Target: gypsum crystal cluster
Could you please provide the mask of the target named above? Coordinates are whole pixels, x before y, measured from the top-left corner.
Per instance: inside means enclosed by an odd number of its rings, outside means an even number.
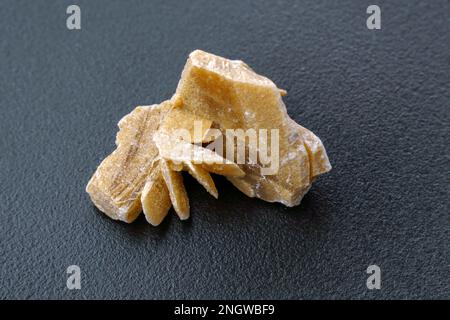
[[[171,99],[158,105],[138,107],[119,121],[115,151],[102,161],[86,187],[93,203],[110,218],[130,223],[142,212],[149,223],[155,226],[160,224],[172,206],[181,220],[189,219],[189,202],[180,171],[187,171],[212,195],[217,198],[218,194],[210,173],[223,175],[236,187],[249,197],[256,197],[269,202],[279,202],[287,206],[298,205],[317,177],[331,169],[327,154],[321,140],[310,131],[298,124],[288,116],[282,97],[286,92],[278,88],[271,80],[256,73],[242,61],[230,60],[197,49],[190,54],[175,93]],[[222,132],[231,129],[277,130],[278,138],[277,152],[279,157],[276,173],[264,174],[264,165],[260,163],[236,163],[234,158],[229,159],[201,145],[216,140],[217,135],[208,134],[213,127]],[[171,137],[170,133],[178,128],[194,132],[194,123],[200,123],[202,131],[189,140]],[[190,152],[180,154],[194,154],[194,157],[174,157],[174,148]]]

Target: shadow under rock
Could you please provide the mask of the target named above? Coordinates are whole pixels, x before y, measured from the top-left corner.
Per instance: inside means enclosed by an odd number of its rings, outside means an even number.
[[[264,216],[269,217],[266,223],[276,223],[275,219],[281,224],[285,223],[305,234],[326,230],[332,218],[333,206],[326,185],[316,184],[311,189],[304,197],[299,205],[295,207],[287,207],[279,203],[269,203],[259,199],[247,197],[231,184],[224,176],[212,175],[219,193],[219,199],[212,198],[203,188],[200,184],[187,174],[183,174],[185,186],[188,193],[191,205],[191,218],[181,222],[172,207],[168,215],[158,227],[150,226],[142,213],[134,222],[130,224],[110,219],[92,204],[93,215],[95,219],[101,220],[101,226],[109,232],[119,232],[131,240],[144,241],[153,240],[157,241],[163,239],[171,227],[179,228],[184,233],[190,233],[196,224],[205,222],[218,225],[238,224],[253,225]]]
[[[306,194],[299,205],[294,207],[283,207],[283,211],[288,219],[290,223],[296,224],[302,231],[306,233],[310,232],[327,231],[334,217],[333,212],[337,212],[334,207],[330,194],[325,186],[321,186],[320,183],[312,186],[311,190]]]
[[[207,219],[212,223],[226,224],[241,223],[252,225],[264,217],[266,223],[286,223],[302,230],[306,232],[310,231],[328,229],[327,225],[331,222],[335,209],[326,185],[315,184],[302,200],[299,206],[291,207],[287,207],[280,203],[271,203],[255,198],[248,197],[236,188],[224,177],[214,175],[214,180],[219,191],[219,199],[209,201],[208,206],[208,215]],[[194,201],[205,202],[199,195],[197,190],[192,190]]]
[[[108,229],[112,232],[116,232],[120,231],[124,235],[134,240],[144,241],[148,241],[149,239],[158,240],[164,238],[169,228],[172,219],[166,218],[158,227],[154,227],[147,222],[142,212],[135,221],[131,223],[127,223],[120,221],[114,220],[108,217],[96,207],[92,204],[92,208],[95,213],[96,219],[100,219],[104,221],[103,227]],[[173,209],[171,209],[168,215],[172,214]]]

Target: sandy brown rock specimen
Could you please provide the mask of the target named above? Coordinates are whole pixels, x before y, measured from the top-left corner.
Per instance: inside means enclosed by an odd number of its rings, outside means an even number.
[[[87,185],[86,189],[95,205],[103,212],[113,219],[131,222],[135,220],[142,210],[140,196],[154,159],[158,156],[158,150],[153,141],[153,134],[159,129],[160,123],[172,105],[168,101],[158,105],[138,107],[119,122],[119,131],[116,137],[116,150],[103,160]]]
[[[180,140],[170,135],[172,129],[185,129],[189,131],[193,131],[192,122],[201,122],[205,130],[201,131],[199,138],[192,141],[202,142],[204,134],[211,125],[211,121],[192,117],[177,110],[172,111],[172,104],[169,100],[159,105],[138,107],[119,122],[119,131],[116,138],[117,149],[105,159],[101,163],[87,185],[86,189],[95,205],[103,212],[113,219],[129,222],[134,221],[143,210],[146,220],[153,225],[159,225],[165,217],[172,205],[175,211],[182,220],[188,219],[190,215],[189,202],[180,171],[187,171],[212,195],[217,198],[218,193],[209,172],[225,175],[240,176],[244,174],[236,164],[223,158],[212,151],[184,140]],[[188,151],[192,156],[179,158],[171,158],[172,150]]]
[[[155,226],[159,225],[163,221],[172,205],[169,192],[164,179],[159,165],[159,161],[155,161],[151,173],[147,179],[141,195],[141,200],[143,212],[147,221],[151,224]]]
[[[197,50],[190,54],[176,91],[171,100],[154,106],[138,107],[120,121],[116,141],[117,149],[100,164],[86,188],[94,204],[111,218],[132,223],[142,210],[148,222],[153,225],[160,224],[172,206],[182,220],[189,218],[189,202],[180,171],[187,171],[212,195],[217,198],[218,193],[210,173],[217,173],[225,176],[240,190],[250,197],[257,197],[270,202],[280,202],[288,206],[298,205],[316,177],[332,169],[321,140],[307,129],[299,125],[289,117],[281,97],[287,92],[278,88],[272,81],[256,73],[242,61],[233,61]],[[221,154],[204,147],[218,137],[225,138],[226,152]],[[258,140],[257,144],[246,144],[252,139],[246,134],[252,130],[260,135],[262,130],[268,134],[268,141]],[[245,136],[229,136],[229,129],[241,130]],[[239,162],[239,145],[243,145],[245,163]],[[259,154],[255,161],[249,161],[252,154]],[[188,135],[179,136],[180,130]],[[230,156],[228,150],[236,154]]]
[[[280,202],[288,206],[293,206],[298,204],[309,189],[315,177],[331,169],[326,152],[320,139],[310,132],[293,121],[288,115],[281,97],[285,92],[281,90],[269,79],[257,74],[243,62],[230,60],[198,50],[191,53],[182,73],[175,95],[182,109],[197,117],[207,119],[219,124],[221,130],[230,129],[268,129],[279,129],[279,171],[271,176],[261,173],[262,166],[260,163],[256,165],[245,164],[241,166],[246,176],[242,178],[232,177],[228,179],[244,193],[251,197],[257,197],[270,202]]]

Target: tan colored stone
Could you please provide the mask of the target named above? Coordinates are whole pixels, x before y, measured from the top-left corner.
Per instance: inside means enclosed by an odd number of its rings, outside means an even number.
[[[117,149],[103,160],[87,185],[86,189],[95,205],[102,211],[113,219],[129,222],[135,220],[142,210],[140,200],[140,196],[153,161],[158,155],[158,150],[153,141],[153,135],[159,128],[160,122],[171,107],[171,103],[167,101],[159,105],[138,107],[119,122],[119,131],[116,137]]]
[[[289,117],[281,97],[288,93],[278,87],[270,80],[256,73],[242,61],[233,61],[197,50],[190,55],[175,93],[171,100],[152,106],[138,107],[120,121],[116,141],[117,149],[103,160],[87,185],[86,189],[95,205],[111,218],[127,222],[134,221],[142,210],[148,222],[153,225],[159,225],[166,216],[171,206],[182,220],[189,218],[189,201],[183,183],[182,171],[187,171],[212,195],[217,198],[218,193],[210,173],[215,173],[226,176],[237,188],[250,197],[257,197],[270,202],[280,202],[288,206],[297,205],[317,177],[331,169],[327,154],[321,140],[309,130],[299,125]],[[215,152],[204,147],[204,143],[215,143],[214,139],[227,137],[227,129],[279,130],[279,156],[278,171],[268,175],[260,159],[255,163],[236,164],[236,157],[225,158]],[[246,146],[245,157],[254,151],[260,152],[262,146],[259,142],[256,146]],[[183,128],[188,137],[172,135]],[[266,145],[269,149],[275,141],[269,140]],[[238,147],[233,145],[231,150]]]
[[[169,191],[170,199],[175,210],[181,220],[185,220],[189,218],[190,214],[190,209],[188,197],[183,183],[183,178],[180,172],[171,170],[166,160],[160,159],[160,164],[162,175]]]
[[[279,148],[280,160],[278,173],[271,175],[265,175],[261,173],[262,164],[253,165],[247,164],[241,166],[246,176],[240,179],[234,177],[229,178],[232,183],[248,196],[254,196],[270,202],[280,202],[288,206],[297,205],[308,190],[314,177],[327,171],[331,168],[324,148],[319,139],[310,135],[305,131],[289,117],[281,97],[285,92],[281,90],[269,79],[257,74],[242,61],[230,60],[198,50],[191,53],[185,66],[175,95],[181,108],[196,117],[208,119],[219,125],[221,130],[232,129],[278,129],[280,141]],[[309,148],[312,152],[311,164],[308,152]],[[305,140],[308,140],[308,149],[305,145]]]
[[[300,129],[300,133],[304,141],[304,144],[308,153],[309,158],[310,162],[310,176],[312,181],[314,181],[316,177],[331,170],[331,165],[328,159],[326,151],[321,140],[313,133],[307,129],[299,125]]]
[[[159,225],[167,215],[172,205],[168,189],[165,182],[163,177],[158,163],[152,171],[149,177],[146,182],[141,195],[141,201],[144,214],[147,221],[154,226]]]

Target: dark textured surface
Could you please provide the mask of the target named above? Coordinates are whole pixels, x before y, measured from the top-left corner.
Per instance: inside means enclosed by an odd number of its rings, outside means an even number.
[[[0,298],[450,298],[449,140],[450,101],[449,86],[449,1],[377,1],[382,10],[382,31],[369,31],[366,27],[368,1],[184,1],[0,1],[0,105],[1,109],[0,202]],[[140,220],[130,225],[109,220],[94,208],[83,189],[99,162],[113,150],[117,121],[137,105],[157,103],[172,96],[188,53],[197,48],[244,61],[289,92],[285,100],[290,116],[322,138],[334,168],[331,173],[320,178],[299,207],[291,208],[247,198],[222,178],[217,178],[220,198],[216,201],[189,177],[186,181],[192,208],[192,219],[181,223],[173,214],[157,229]],[[67,5],[77,3],[82,9],[82,31],[67,31],[65,24]],[[70,291],[65,288],[67,265],[78,264],[82,271],[82,290]],[[382,290],[366,290],[366,267],[372,263],[382,267]]]

